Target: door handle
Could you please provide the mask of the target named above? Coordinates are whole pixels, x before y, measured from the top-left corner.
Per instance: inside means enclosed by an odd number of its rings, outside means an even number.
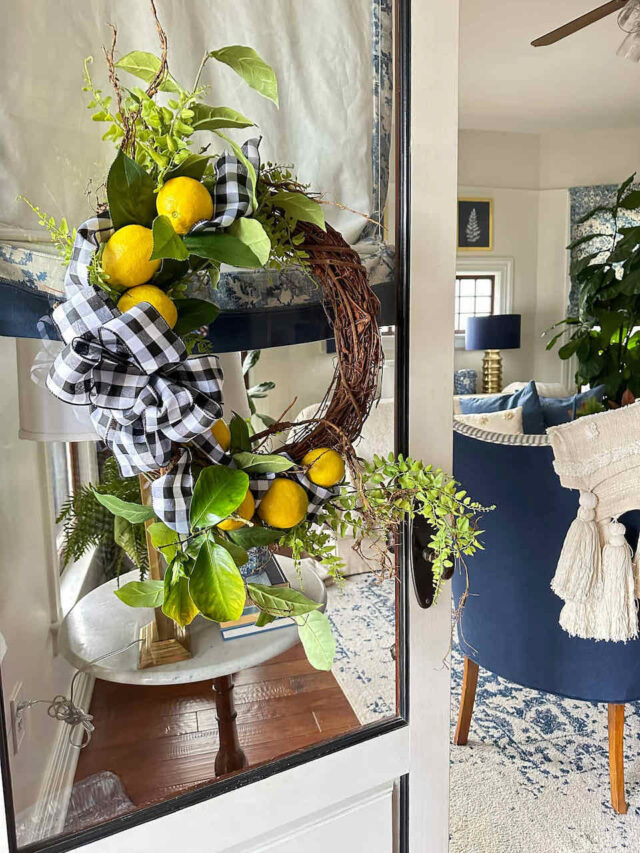
[[[433,563],[429,543],[433,534],[433,527],[423,518],[417,515],[409,524],[409,537],[411,545],[409,553],[413,586],[418,603],[421,608],[426,609],[432,605],[435,597],[436,589],[433,572]],[[453,576],[453,566],[442,574],[445,581]]]

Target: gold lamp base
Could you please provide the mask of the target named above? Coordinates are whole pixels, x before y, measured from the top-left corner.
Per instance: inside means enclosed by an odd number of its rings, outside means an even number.
[[[186,629],[176,625],[172,626],[174,636],[160,640],[157,622],[153,621],[140,629],[140,643],[138,670],[170,663],[179,662],[191,658],[190,643],[190,637]]]
[[[485,350],[482,366],[483,393],[494,394],[499,393],[502,388],[502,358],[499,350]]]

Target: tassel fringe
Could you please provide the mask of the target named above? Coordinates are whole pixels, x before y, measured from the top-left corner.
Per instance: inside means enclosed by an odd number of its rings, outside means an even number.
[[[598,586],[600,582],[600,542],[598,528],[595,519],[595,508],[597,504],[597,498],[592,492],[581,492],[579,501],[580,505],[577,516],[570,526],[566,536],[551,587],[554,592],[565,601],[577,602],[584,601],[598,594]]]
[[[607,540],[602,553],[602,569],[603,583],[602,594],[599,601],[594,634],[595,638],[618,642],[636,638],[638,634],[638,621],[635,600],[635,583],[631,548],[625,540],[625,526],[614,520],[608,525]]]

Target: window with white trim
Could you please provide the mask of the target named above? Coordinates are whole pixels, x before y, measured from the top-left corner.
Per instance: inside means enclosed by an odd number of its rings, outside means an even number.
[[[513,258],[488,256],[489,257],[458,257],[456,266],[454,322],[455,344],[456,348],[465,348],[466,325],[469,317],[511,313],[513,308],[513,281],[514,263]]]

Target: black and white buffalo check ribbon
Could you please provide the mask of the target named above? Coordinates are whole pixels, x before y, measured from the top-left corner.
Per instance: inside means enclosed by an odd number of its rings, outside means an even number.
[[[253,211],[253,200],[255,189],[246,166],[234,153],[224,152],[217,160],[214,167],[216,179],[212,192],[214,211],[212,219],[199,221],[193,228],[191,234],[228,227],[238,218],[250,216]],[[260,166],[259,147],[260,139],[248,139],[243,145],[241,150],[257,176]]]

